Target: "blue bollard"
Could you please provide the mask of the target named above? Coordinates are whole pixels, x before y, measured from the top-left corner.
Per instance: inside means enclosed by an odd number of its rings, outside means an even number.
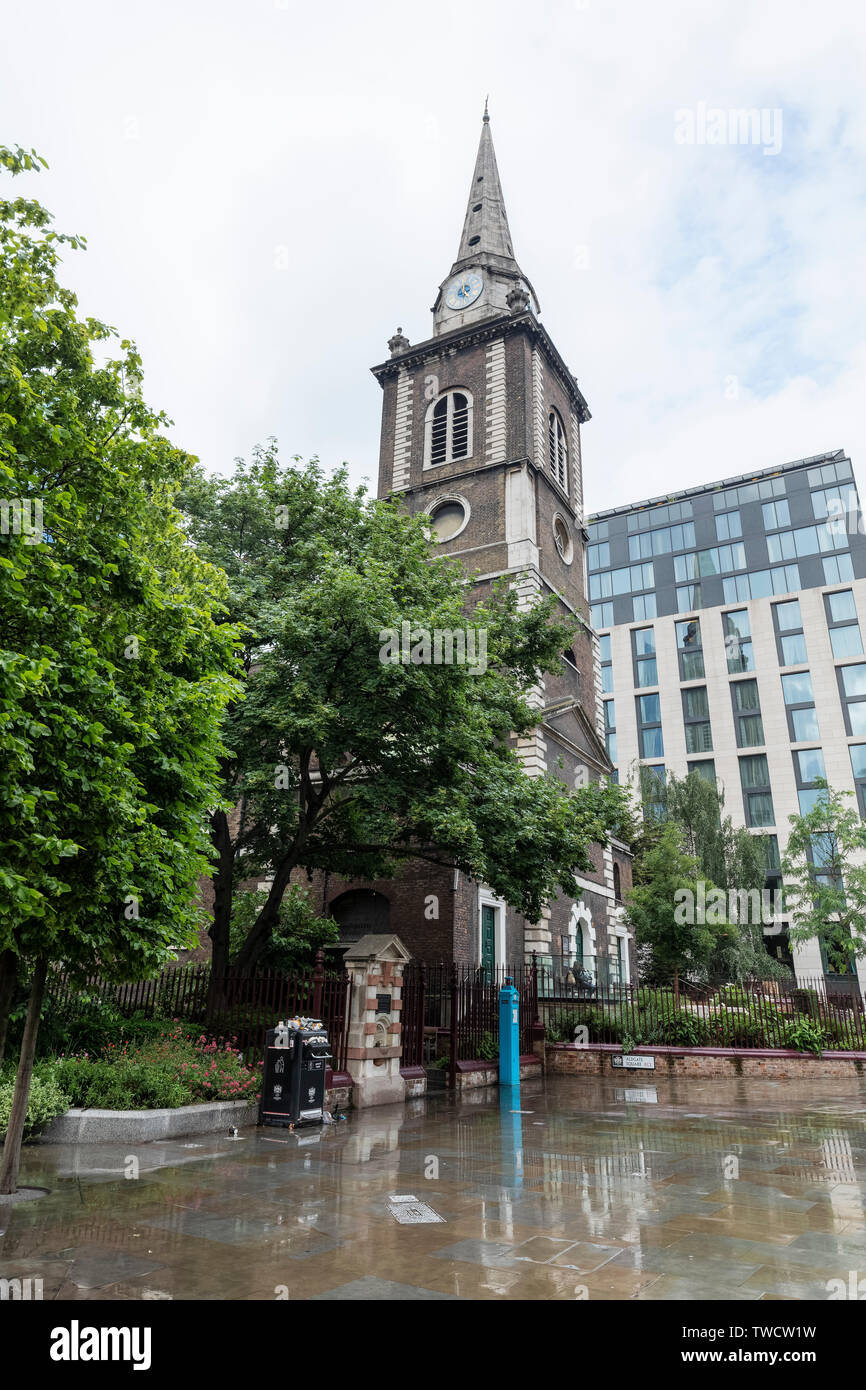
[[[499,993],[499,1078],[500,1086],[519,1086],[519,994],[513,983],[512,977],[506,976],[504,984]]]

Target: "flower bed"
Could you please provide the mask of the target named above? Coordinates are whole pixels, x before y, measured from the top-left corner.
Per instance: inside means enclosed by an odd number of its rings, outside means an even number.
[[[122,1111],[172,1109],[214,1101],[256,1102],[260,1087],[260,1069],[247,1067],[230,1042],[216,1041],[203,1035],[193,1036],[176,1020],[148,1039],[111,1042],[96,1056],[85,1053],[39,1061],[36,1065],[28,1117],[28,1137],[35,1137],[54,1116],[70,1108],[117,1110]],[[15,1075],[6,1070],[0,1078],[0,1134],[6,1131]]]

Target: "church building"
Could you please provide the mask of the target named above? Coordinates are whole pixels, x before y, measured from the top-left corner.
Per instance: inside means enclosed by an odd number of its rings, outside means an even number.
[[[399,328],[388,344],[390,357],[372,369],[383,390],[378,496],[398,500],[413,514],[425,512],[441,552],[460,559],[484,597],[496,579],[509,578],[526,606],[547,593],[582,623],[558,673],[547,675],[537,689],[538,726],[516,746],[527,776],[555,775],[575,788],[613,772],[605,748],[598,640],[589,623],[580,431],[591,415],[577,381],[541,322],[537,293],[515,257],[486,108],[457,256],[435,297],[431,337],[412,345]],[[457,872],[418,862],[408,865],[398,879],[366,883],[319,878],[322,906],[338,920],[346,943],[367,932],[395,931],[417,958],[503,966],[537,956],[556,967],[577,962],[600,984],[634,979],[633,944],[623,917],[622,894],[631,884],[631,857],[625,845],[593,846],[593,871],[580,880],[580,898],[552,900],[538,922],[527,921],[486,887]]]

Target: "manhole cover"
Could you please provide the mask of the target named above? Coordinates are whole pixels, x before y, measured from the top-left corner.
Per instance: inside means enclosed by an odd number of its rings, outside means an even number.
[[[424,1202],[419,1201],[412,1195],[389,1196],[389,1212],[399,1224],[426,1224],[444,1222],[443,1218]]]

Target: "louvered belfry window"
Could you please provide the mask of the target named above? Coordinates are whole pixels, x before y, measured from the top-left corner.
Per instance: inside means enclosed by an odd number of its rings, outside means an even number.
[[[429,418],[429,446],[428,459],[429,465],[439,465],[469,457],[471,453],[471,407],[468,395],[460,391],[449,391],[437,401]]]
[[[563,490],[567,492],[567,448],[565,432],[559,417],[555,411],[551,411],[549,415],[549,465],[551,473]]]

